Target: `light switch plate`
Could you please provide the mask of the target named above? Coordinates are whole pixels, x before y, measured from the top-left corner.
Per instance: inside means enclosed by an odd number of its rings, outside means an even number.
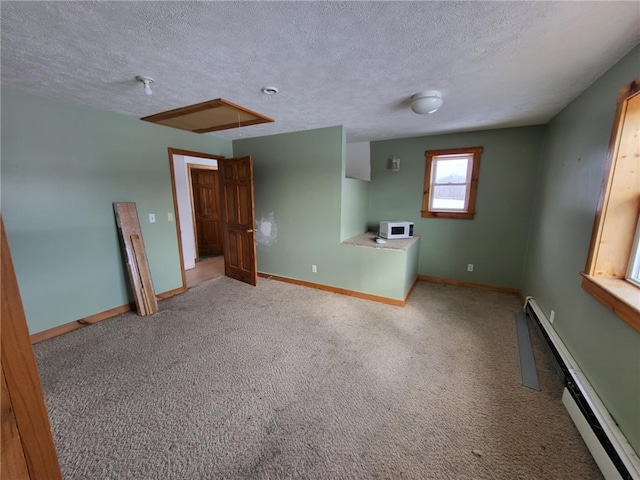
[[[156,214],[149,214],[149,221],[150,223],[154,223],[156,222],[155,215]]]

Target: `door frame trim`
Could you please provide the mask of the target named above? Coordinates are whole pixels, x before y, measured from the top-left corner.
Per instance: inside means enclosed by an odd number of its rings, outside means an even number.
[[[174,208],[174,217],[176,225],[176,229],[178,244],[178,249],[181,273],[183,291],[186,291],[187,287],[186,277],[184,265],[182,239],[182,234],[180,224],[180,220],[177,197],[173,155],[180,155],[213,160],[222,160],[226,158],[220,155],[216,155],[168,147],[168,153],[171,183]]]

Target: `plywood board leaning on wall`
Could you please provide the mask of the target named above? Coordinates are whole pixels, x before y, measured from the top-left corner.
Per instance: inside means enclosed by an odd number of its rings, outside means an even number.
[[[157,312],[158,306],[147,260],[135,202],[114,202],[114,210],[123,252],[138,314],[147,315]]]
[[[142,286],[142,295],[147,313],[155,313],[158,308],[146,255],[142,239],[139,235],[135,234],[130,236],[134,252],[134,255],[140,275]]]

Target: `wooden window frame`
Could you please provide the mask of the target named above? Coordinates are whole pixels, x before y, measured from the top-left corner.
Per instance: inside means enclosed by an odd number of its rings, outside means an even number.
[[[616,110],[601,189],[597,207],[585,270],[582,274],[582,288],[621,318],[640,333],[640,288],[625,279],[631,255],[640,211],[640,192],[633,188],[640,184],[640,173],[635,155],[619,155],[620,147],[629,141],[633,149],[633,128],[625,130],[628,101],[636,95],[640,95],[640,76],[618,92]]]
[[[470,220],[474,218],[480,161],[483,147],[470,147],[466,148],[459,148],[425,151],[426,161],[423,200],[421,215],[424,218],[466,219]],[[432,166],[437,157],[446,156],[452,155],[466,155],[472,158],[471,174],[467,184],[467,207],[465,211],[438,211],[430,209],[430,195],[433,184],[432,177]]]

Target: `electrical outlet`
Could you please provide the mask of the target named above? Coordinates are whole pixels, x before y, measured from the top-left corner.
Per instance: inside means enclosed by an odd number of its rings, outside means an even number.
[[[156,221],[155,214],[149,214],[149,222],[151,223],[155,223]]]
[[[167,214],[167,218],[169,222],[173,221],[174,220],[173,213],[170,212]]]
[[[551,310],[549,319],[550,323],[553,323],[554,321],[555,315],[555,311],[553,310]]]
[[[315,265],[312,265],[312,273],[317,273],[317,265],[313,264]]]
[[[473,272],[474,268],[474,265],[472,264],[468,264],[467,269],[468,272]]]

